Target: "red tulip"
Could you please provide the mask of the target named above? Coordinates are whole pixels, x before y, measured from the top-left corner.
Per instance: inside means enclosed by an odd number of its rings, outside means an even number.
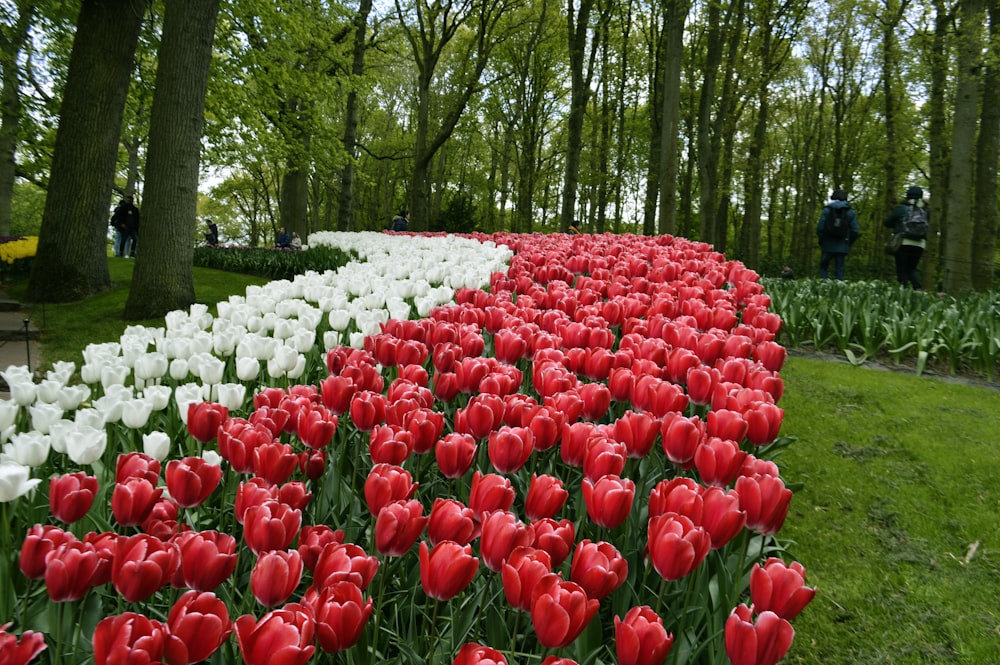
[[[444,414],[430,409],[421,407],[407,412],[403,417],[402,427],[412,435],[414,453],[423,454],[432,450],[437,442],[441,437],[444,427]]]
[[[382,394],[367,390],[357,391],[352,398],[349,411],[351,420],[357,429],[366,432],[371,432],[375,426],[383,422],[385,418],[387,404],[385,398]]]
[[[243,524],[246,511],[253,506],[259,505],[269,500],[278,500],[278,488],[261,478],[254,477],[245,482],[241,482],[237,489],[234,505],[234,512],[238,523]]]
[[[316,641],[325,652],[334,653],[350,648],[358,641],[372,612],[373,601],[369,598],[366,602],[360,588],[350,582],[340,581],[327,586],[320,590],[309,590],[303,602],[311,608],[315,617],[316,633]]]
[[[236,541],[233,536],[215,531],[203,531],[201,532],[189,532],[178,537],[175,541],[179,551],[179,572],[183,585],[193,590],[210,593],[231,576],[237,564]]]
[[[374,577],[379,567],[379,562],[376,557],[368,555],[361,547],[351,543],[343,543],[335,542],[327,545],[318,556],[313,573],[314,587],[320,589],[342,581],[350,582],[362,590],[366,589]]]
[[[64,544],[77,540],[73,534],[55,526],[35,524],[28,531],[20,549],[19,566],[20,570],[28,579],[37,580],[45,577],[47,559],[50,554]]]
[[[632,607],[621,620],[617,615],[614,619],[616,653],[619,665],[662,665],[670,651],[674,640],[673,636],[668,634],[660,617],[648,606]]]
[[[756,564],[751,572],[750,589],[754,612],[758,614],[767,611],[772,611],[784,620],[793,620],[813,598],[816,592],[815,588],[806,587],[804,583],[805,569],[798,561],[787,565],[780,559],[772,557],[767,560],[763,566]]]
[[[748,427],[745,419],[740,412],[727,409],[714,409],[707,414],[706,431],[708,435],[739,442],[743,440],[746,435]]]
[[[579,393],[584,403],[583,413],[582,415],[585,420],[597,421],[604,417],[610,407],[611,397],[611,393],[607,386],[602,383],[588,383],[583,385],[579,389]]]
[[[468,544],[479,535],[480,529],[476,513],[456,499],[445,499],[440,497],[435,499],[430,512],[427,528],[428,538],[432,545],[448,540],[453,541],[463,546]]]
[[[780,371],[787,357],[787,352],[785,348],[778,344],[772,341],[765,341],[755,345],[753,352],[753,358],[761,363],[769,372],[776,372]]]
[[[526,340],[514,331],[509,329],[498,331],[494,336],[494,357],[499,361],[513,365],[528,355],[528,346]]]
[[[490,433],[500,425],[496,415],[496,411],[492,403],[484,398],[493,396],[481,394],[473,397],[465,408],[456,410],[455,419],[455,431],[471,435],[474,439],[479,440],[486,438]]]
[[[375,464],[386,464],[399,465],[403,464],[414,448],[414,441],[413,434],[399,426],[386,424],[375,426],[370,433],[369,454]]]
[[[491,462],[496,470],[501,473],[515,473],[522,468],[529,458],[534,448],[534,438],[531,430],[526,428],[502,426],[499,430],[489,432],[488,454]]]
[[[253,469],[255,475],[273,485],[279,485],[287,481],[295,471],[298,465],[298,457],[291,445],[275,441],[258,446],[253,453]]]
[[[169,630],[159,622],[133,612],[127,612],[123,614],[107,617],[99,622],[93,634],[93,665],[116,665],[120,663],[155,663],[162,660]]]
[[[529,546],[533,540],[533,530],[531,526],[520,522],[514,514],[507,511],[498,510],[486,515],[483,519],[480,543],[480,553],[484,562],[491,571],[498,572],[504,561],[517,546]]]
[[[508,603],[516,609],[527,612],[530,610],[533,593],[541,579],[552,572],[553,567],[551,558],[546,551],[532,547],[519,546],[512,551],[505,561],[500,571],[505,595]]]
[[[435,371],[433,385],[433,392],[436,399],[446,403],[452,401],[460,392],[457,375],[453,372],[438,369]]]
[[[106,565],[106,560],[92,544],[74,540],[59,546],[46,557],[45,562],[44,580],[49,597],[53,602],[79,601],[96,582],[102,567]]]
[[[477,442],[471,435],[454,432],[446,435],[435,444],[435,461],[444,476],[450,478],[458,478],[464,475],[470,467],[477,451]]]
[[[304,482],[300,481],[290,481],[282,485],[278,488],[277,499],[280,503],[284,503],[294,509],[304,511],[309,504],[313,496]]]
[[[425,542],[420,543],[419,551],[421,583],[425,594],[437,600],[446,601],[455,597],[471,583],[479,567],[479,560],[472,555],[472,548],[468,545],[461,545],[453,541],[445,540],[435,545],[431,550]]]
[[[219,404],[210,402],[195,402],[188,405],[187,420],[187,428],[192,437],[203,444],[216,439],[220,427],[228,417],[228,408]]]
[[[539,665],[579,665],[576,661],[569,658],[561,657],[553,655],[544,659]]]
[[[237,642],[245,665],[304,665],[311,657],[317,648],[313,645],[315,630],[315,622],[312,611],[298,604],[290,604],[282,608],[270,611],[258,621],[251,615],[240,616],[234,623]]]
[[[257,555],[269,550],[287,550],[301,528],[302,516],[301,512],[275,500],[268,500],[259,505],[248,508],[244,514],[244,539],[248,547]]]
[[[330,443],[338,425],[338,418],[333,412],[322,406],[314,405],[299,412],[297,426],[298,435],[303,444],[313,449],[322,449]]]
[[[140,526],[143,532],[165,541],[175,537],[180,530],[180,526],[177,521],[180,506],[170,495],[161,495],[160,499],[155,503],[152,509]]]
[[[88,532],[84,537],[84,543],[93,546],[98,556],[99,562],[90,580],[90,586],[95,587],[107,584],[111,581],[112,569],[112,563],[114,559],[118,544],[125,536],[110,532]]]
[[[545,406],[540,406],[530,416],[528,422],[522,424],[530,429],[534,437],[534,447],[536,451],[548,450],[558,444],[566,419],[565,415]]]
[[[596,482],[599,478],[609,475],[619,475],[623,472],[627,458],[627,451],[625,445],[603,435],[599,435],[590,438],[585,451],[583,463],[584,477]]]
[[[395,502],[384,507],[379,513],[376,519],[375,530],[376,548],[380,554],[390,556],[401,556],[412,546],[423,531],[429,518],[423,516],[421,502],[414,500],[408,500]]]
[[[515,493],[510,480],[496,474],[482,474],[477,470],[473,475],[468,505],[477,515],[498,510],[503,511],[509,510],[514,501]]]
[[[718,380],[720,376],[719,372],[713,368],[701,366],[694,366],[688,369],[686,379],[686,387],[688,396],[691,402],[697,405],[706,405],[710,403],[715,384]]]
[[[562,431],[560,447],[560,455],[563,462],[574,467],[583,467],[584,461],[589,443],[592,438],[599,436],[595,424],[587,422],[580,422],[565,425]]]
[[[50,480],[49,489],[49,501],[50,511],[56,518],[65,523],[70,524],[79,520],[88,512],[93,503],[94,497],[98,490],[97,478],[81,472],[77,472],[54,477]]]
[[[563,507],[570,493],[562,486],[562,481],[553,476],[545,474],[540,476],[533,474],[525,500],[525,515],[529,520],[534,521],[548,517],[554,517]]]
[[[328,544],[335,543],[343,543],[345,535],[342,530],[335,530],[325,525],[307,525],[302,527],[299,533],[299,543],[297,548],[306,569],[313,573],[320,555]]]
[[[589,598],[602,600],[624,583],[628,575],[628,562],[611,543],[605,542],[594,543],[586,539],[581,541],[574,552],[570,575],[571,580],[581,586]]]
[[[716,437],[709,437],[703,444],[697,447],[694,458],[695,466],[702,481],[708,485],[726,486],[732,483],[738,476],[747,453],[741,450],[737,442]]]
[[[284,389],[273,387],[264,388],[253,396],[253,405],[255,410],[259,410],[263,407],[277,408],[286,395]]]
[[[310,481],[317,481],[324,475],[326,467],[326,450],[310,450],[298,453],[298,467],[300,472]]]
[[[453,661],[452,665],[509,665],[506,659],[500,652],[493,648],[474,643],[466,643],[461,648]]]
[[[582,492],[590,520],[599,526],[614,528],[622,524],[628,516],[632,506],[636,486],[632,480],[614,475],[606,475],[593,482],[586,478],[582,481]]]
[[[709,535],[703,528],[695,526],[689,518],[680,515],[668,513],[649,519],[647,545],[649,557],[658,573],[667,581],[680,580],[698,567],[709,551],[711,543]]]
[[[544,518],[532,523],[534,534],[532,546],[545,551],[550,555],[553,568],[558,568],[568,557],[573,548],[575,540],[575,528],[572,521],[565,519],[558,522],[549,518]]]
[[[661,442],[668,459],[673,463],[685,467],[689,466],[693,460],[697,449],[705,435],[704,423],[696,416],[688,418],[678,413],[664,417],[661,426]]]
[[[154,486],[158,483],[161,466],[158,460],[142,453],[134,452],[119,455],[116,461],[115,483],[124,483],[129,478],[135,477],[144,478]]]
[[[251,573],[250,580],[250,589],[257,601],[266,607],[273,607],[286,602],[301,581],[303,565],[301,557],[297,550],[284,551],[278,550],[271,550],[260,555]]]
[[[341,376],[328,376],[320,382],[320,391],[323,405],[334,414],[338,416],[348,411],[351,400],[356,390],[353,382],[350,378]]]
[[[112,583],[120,595],[129,602],[139,602],[147,599],[170,581],[179,564],[179,553],[174,543],[165,543],[145,533],[118,540],[112,565]]]
[[[731,490],[727,492],[718,487],[710,487],[703,491],[702,496],[704,508],[700,524],[710,536],[713,550],[721,548],[739,533],[745,525],[746,519],[746,514],[740,507],[739,498],[735,492]]]
[[[163,488],[155,487],[146,478],[132,477],[123,482],[116,483],[112,493],[111,506],[113,515],[120,526],[138,526],[146,519],[163,492]]]
[[[648,506],[648,513],[650,518],[667,513],[674,513],[686,516],[697,524],[701,523],[703,511],[702,487],[693,479],[681,475],[672,479],[660,481],[651,491]]]
[[[190,508],[201,505],[216,488],[221,480],[222,470],[220,466],[211,463],[200,457],[187,457],[180,460],[172,460],[167,464],[166,473],[166,484],[172,498],[181,506]]]
[[[725,623],[725,651],[732,665],[774,665],[784,657],[790,647],[794,637],[794,630],[788,621],[769,611],[761,613],[754,624],[751,609],[742,603],[734,609]]]
[[[230,418],[219,429],[219,453],[237,473],[253,473],[253,451],[260,445],[274,440],[274,434],[266,427],[262,425],[254,425],[241,418]]]
[[[595,616],[599,608],[599,600],[589,599],[582,587],[573,582],[563,580],[554,573],[543,578],[538,584],[534,593],[530,612],[533,625],[539,642],[547,648],[561,648],[567,646],[574,641]]]
[[[617,402],[625,402],[630,400],[635,383],[635,375],[628,367],[615,367],[610,370],[608,377],[608,386],[613,400]]]
[[[746,511],[747,518],[746,527],[763,535],[773,535],[779,531],[787,515],[793,491],[786,488],[783,482],[779,477],[768,475],[744,476],[737,478],[735,488],[739,498],[741,508]]]
[[[8,623],[0,626],[0,660],[6,665],[28,665],[36,656],[47,648],[44,633],[28,630],[24,631],[19,638],[5,630],[12,624]]]
[[[758,402],[753,407],[746,410],[743,415],[747,425],[746,438],[752,445],[759,446],[769,444],[776,439],[783,421],[784,411],[773,403],[767,402]]]
[[[628,411],[613,424],[614,439],[626,445],[627,457],[635,459],[644,458],[650,451],[659,433],[659,421],[649,413]]]
[[[254,427],[262,427],[271,433],[272,437],[277,437],[286,431],[291,421],[292,415],[287,409],[264,405],[258,406],[248,418],[249,423]],[[220,429],[220,433],[226,429],[225,423]]]
[[[182,595],[171,608],[167,621],[168,635],[165,650],[166,660],[169,665],[187,665],[207,660],[225,641],[233,630],[226,605],[212,593],[191,590]]]
[[[401,467],[389,464],[376,464],[369,473],[364,486],[364,494],[370,513],[376,517],[382,508],[392,502],[408,499],[412,497],[417,488],[418,484],[414,484],[410,473]]]

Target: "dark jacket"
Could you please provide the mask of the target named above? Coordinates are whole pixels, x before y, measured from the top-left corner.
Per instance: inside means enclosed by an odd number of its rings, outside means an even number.
[[[290,248],[291,235],[287,232],[279,233],[276,239],[276,247],[281,248]]]
[[[398,215],[393,218],[392,225],[392,230],[398,232],[407,231],[408,227],[408,223],[406,218],[402,216]]]
[[[910,205],[918,205],[926,208],[928,222],[930,222],[930,211],[922,200],[914,199],[906,200],[895,206],[884,221],[883,225],[888,228],[892,229],[892,233],[901,233],[903,223],[907,216]],[[903,238],[902,245],[926,248],[926,239],[919,239]]]
[[[127,201],[123,201],[116,207],[111,220],[111,224],[117,229],[123,232],[137,232],[139,225],[139,211],[134,204]]]
[[[831,200],[824,207],[817,225],[817,234],[822,252],[847,254],[851,246],[860,235],[859,225],[856,214],[847,201]],[[824,230],[826,218],[832,209],[847,208],[847,218],[851,227],[847,238],[832,238],[825,235]]]

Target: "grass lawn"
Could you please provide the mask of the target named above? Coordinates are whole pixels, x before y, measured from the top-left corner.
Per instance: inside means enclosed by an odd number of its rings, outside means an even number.
[[[835,665],[955,663],[974,665],[997,662],[1000,657],[1000,474],[1000,391],[815,359],[791,357],[782,373],[786,383],[783,434],[799,438],[778,460],[787,483],[797,491],[780,538],[807,569],[807,583],[819,589],[816,599],[793,623],[798,635],[785,663]],[[89,342],[116,340],[127,324],[121,318],[134,262],[110,259],[113,289],[80,303],[53,305],[32,313],[33,321],[44,321],[43,361],[80,360],[80,352]],[[195,268],[198,302],[212,304],[267,280]],[[23,297],[24,284],[9,287],[12,297]]]
[[[1000,488],[1000,391],[833,362],[792,357],[782,373],[786,383],[783,433],[799,438],[778,461],[787,483],[798,488],[781,536],[808,571],[807,581],[819,589],[815,601],[792,623],[798,632],[787,662],[860,665],[870,663],[994,663],[1000,658]]]

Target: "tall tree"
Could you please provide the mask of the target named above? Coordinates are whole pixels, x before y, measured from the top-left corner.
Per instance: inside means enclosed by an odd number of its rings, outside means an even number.
[[[20,96],[20,70],[18,60],[27,41],[34,17],[35,3],[24,0],[19,0],[16,4],[17,11],[15,20],[9,26],[5,20],[0,26],[0,106],[0,236],[10,236],[11,215],[15,175],[15,158],[22,107]]]
[[[337,219],[337,228],[341,231],[353,230],[355,162],[355,154],[357,147],[357,130],[359,118],[359,108],[358,89],[360,79],[364,72],[365,55],[367,42],[366,31],[369,15],[372,9],[372,0],[361,0],[354,21],[355,33],[354,37],[350,81],[346,104],[343,139],[343,143],[346,159],[341,175]]]
[[[147,0],[84,0],[80,9],[64,94],[38,248],[28,286],[27,297],[34,302],[57,302],[77,300],[107,288],[110,282],[107,264],[107,219],[124,108],[139,30]]]
[[[974,162],[969,157],[974,154],[979,102],[979,85],[982,74],[982,33],[985,15],[985,0],[961,0],[959,7],[958,62],[952,133],[952,154],[948,182],[948,209],[944,227],[946,237],[943,264],[944,290],[951,294],[962,294],[972,289],[972,253],[973,231],[972,210],[973,172]]]
[[[583,142],[583,133],[585,114],[590,95],[590,84],[598,45],[592,42],[588,53],[588,39],[591,35],[590,16],[595,4],[593,0],[580,0],[578,8],[573,0],[567,0],[567,30],[570,70],[571,91],[566,130],[567,142],[560,220],[560,229],[566,232],[575,219],[578,182]]]
[[[664,63],[662,105],[660,111],[662,115],[661,125],[659,171],[659,234],[674,233],[676,228],[676,199],[678,164],[677,144],[679,129],[680,109],[681,73],[684,50],[683,37],[686,18],[690,8],[690,0],[665,0],[666,12],[664,27],[666,45]]]
[[[149,149],[146,164],[146,182],[143,219],[140,230],[140,249],[125,310],[125,319],[132,320],[160,317],[170,311],[187,307],[195,301],[192,267],[194,230],[197,208],[200,153],[206,92],[219,0],[165,0],[164,28],[158,58],[155,92],[151,111]]]
[[[973,235],[975,239],[972,250],[973,272],[972,276],[973,286],[977,291],[990,291],[994,282],[994,264],[996,260],[997,230],[1000,213],[998,209],[998,156],[1000,152],[1000,62],[998,48],[1000,44],[1000,0],[988,0],[989,28],[989,47],[985,52],[987,58],[983,80],[978,140],[976,147],[976,164],[973,224]]]

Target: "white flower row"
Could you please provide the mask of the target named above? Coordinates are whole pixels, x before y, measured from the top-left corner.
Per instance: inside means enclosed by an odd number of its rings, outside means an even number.
[[[427,316],[434,308],[453,301],[456,289],[486,287],[493,272],[505,270],[513,252],[507,247],[456,236],[402,236],[373,233],[318,232],[309,236],[309,246],[332,246],[359,257],[338,270],[309,273],[247,289],[247,293],[217,304],[215,317],[204,304],[166,314],[163,327],[129,326],[117,342],[93,343],[84,350],[80,374],[83,384],[71,384],[77,364],[58,361],[38,384],[25,366],[12,366],[0,372],[10,387],[11,400],[0,400],[0,502],[8,502],[32,489],[40,480],[30,478],[30,469],[45,463],[52,448],[82,466],[100,459],[107,445],[107,424],[119,422],[129,429],[145,428],[152,413],[166,410],[172,397],[185,420],[189,403],[212,399],[234,409],[242,407],[250,390],[278,379],[296,380],[306,372],[309,353],[318,347],[317,332],[324,319],[329,324],[320,341],[324,351],[345,344],[361,349],[365,336],[378,332],[385,320]],[[143,435],[145,452],[161,460],[169,454],[170,440],[160,431]],[[222,383],[228,359],[232,359],[240,383]],[[26,408],[32,429],[17,433],[18,416]],[[162,384],[167,376],[177,387]]]

